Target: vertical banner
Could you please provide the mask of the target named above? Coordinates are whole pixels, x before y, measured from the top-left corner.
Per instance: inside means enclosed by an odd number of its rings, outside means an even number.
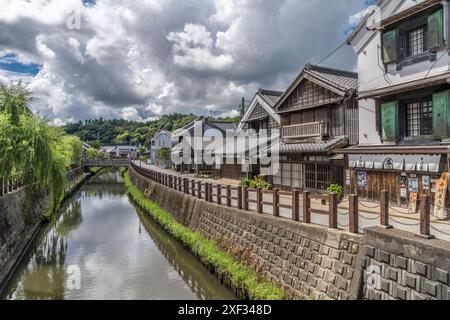
[[[446,197],[448,186],[448,180],[449,176],[448,173],[443,173],[440,179],[438,179],[436,184],[435,205],[434,214],[436,218],[441,219],[445,219],[448,217],[446,209]]]
[[[418,194],[417,192],[410,192],[409,198],[408,213],[411,214],[415,214],[417,210],[417,206]]]

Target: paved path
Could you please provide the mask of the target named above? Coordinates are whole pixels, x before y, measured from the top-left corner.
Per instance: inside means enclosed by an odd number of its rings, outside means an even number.
[[[404,209],[398,208],[390,208],[389,216],[391,225],[395,228],[410,232],[416,234],[420,234],[420,227],[419,214],[408,214]],[[364,228],[371,227],[379,224],[379,205],[360,201],[359,206],[359,231],[362,232]],[[239,182],[235,180],[223,179],[196,178],[194,174],[182,174],[169,170],[164,169],[138,161],[134,161],[135,164],[147,169],[170,174],[217,184],[238,186]],[[450,221],[437,221],[433,216],[431,224],[431,234],[440,239],[450,241]],[[348,200],[343,200],[338,208],[338,228],[348,231],[349,220],[348,211]],[[328,225],[328,215],[316,213],[311,213],[311,222],[315,224],[326,226]],[[317,210],[327,211],[329,206],[323,206],[319,200],[311,199],[311,208]],[[284,208],[280,208],[280,217],[288,219],[291,219],[291,209]],[[286,205],[291,205],[292,201],[290,196],[280,195],[280,203]],[[264,204],[263,209],[264,214],[272,214],[272,206]],[[303,220],[303,202],[300,196],[299,212],[300,210],[300,220]],[[268,194],[263,194],[263,201],[272,202],[272,195]],[[249,200],[256,200],[256,192],[249,192]],[[256,203],[249,203],[249,210],[256,211]],[[232,200],[232,206],[237,207],[236,200]],[[232,197],[235,197],[237,191],[233,190]],[[216,201],[215,195],[212,201]]]

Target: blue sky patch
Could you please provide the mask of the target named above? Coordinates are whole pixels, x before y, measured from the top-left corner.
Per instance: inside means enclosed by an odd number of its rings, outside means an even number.
[[[41,65],[35,64],[23,64],[17,61],[16,55],[12,53],[9,53],[0,58],[0,69],[12,72],[31,75],[35,76],[39,72],[42,67]]]

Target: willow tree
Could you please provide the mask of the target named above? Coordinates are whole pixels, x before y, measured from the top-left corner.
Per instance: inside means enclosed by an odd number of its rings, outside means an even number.
[[[68,145],[66,138],[61,139],[63,133],[60,128],[50,126],[46,121],[35,116],[30,111],[29,104],[31,100],[31,94],[20,84],[1,87],[0,94],[0,180],[3,181],[12,176],[16,176],[25,184],[28,195],[31,195],[31,191],[40,190],[49,190],[52,197],[54,211],[56,210],[65,190],[67,182],[67,171],[74,159],[79,156],[73,154],[78,147],[74,139]]]

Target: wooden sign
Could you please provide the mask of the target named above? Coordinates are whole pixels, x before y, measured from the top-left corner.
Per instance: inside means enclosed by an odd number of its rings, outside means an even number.
[[[408,209],[408,213],[413,214],[415,214],[417,209],[418,192],[410,192],[409,201]]]
[[[446,209],[446,197],[448,186],[448,177],[449,179],[448,173],[442,173],[441,178],[437,180],[436,186],[435,201],[435,207],[434,214],[436,218],[441,219],[445,219],[448,217]]]

